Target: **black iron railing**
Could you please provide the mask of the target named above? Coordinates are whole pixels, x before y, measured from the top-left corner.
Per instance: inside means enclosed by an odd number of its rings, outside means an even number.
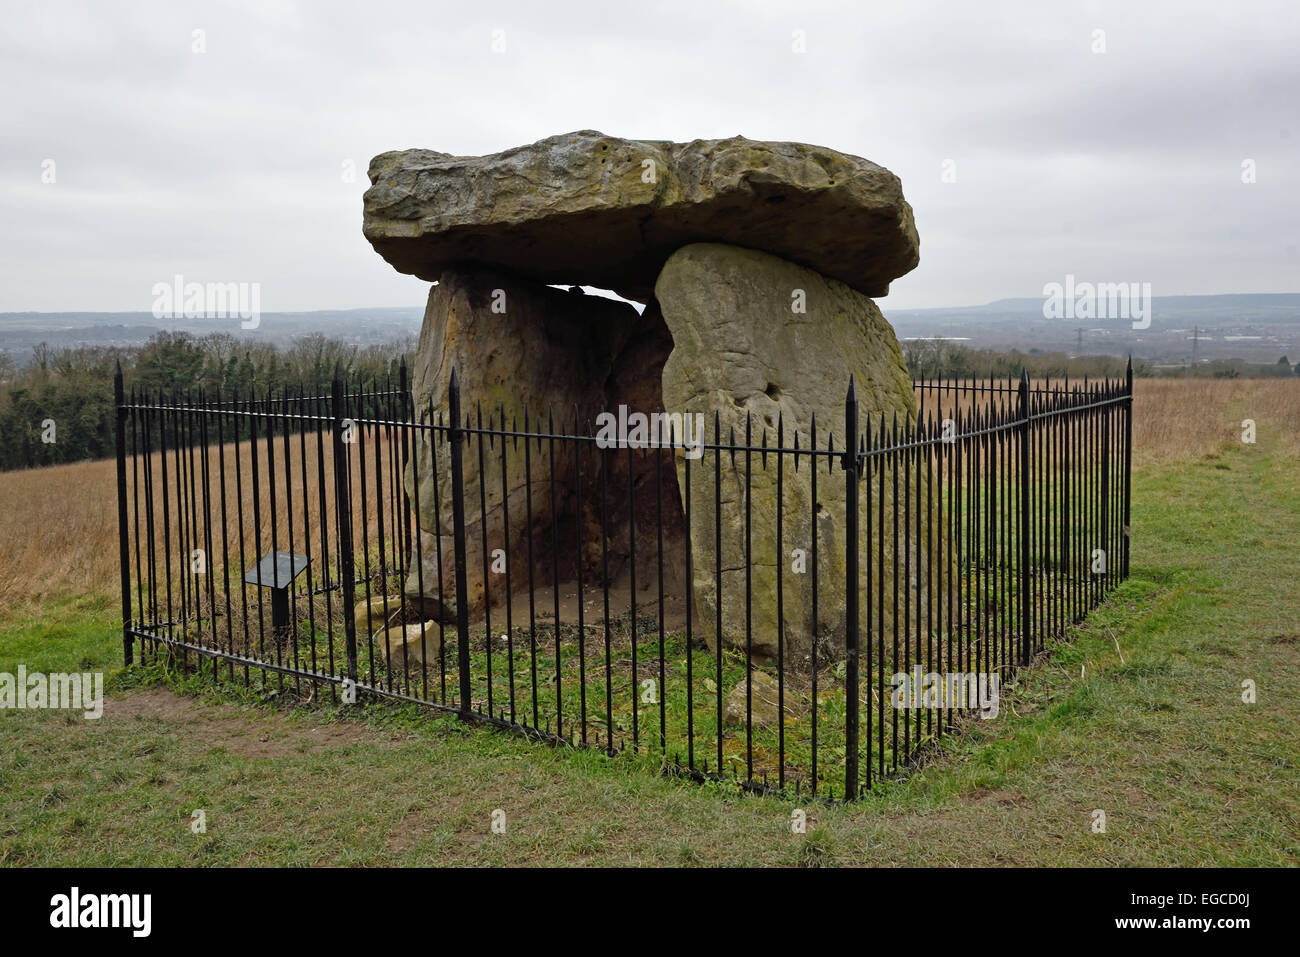
[[[117,379],[117,463],[125,659],[166,650],[218,677],[346,701],[367,695],[413,701],[559,743],[642,754],[695,777],[730,777],[753,789],[775,788],[852,799],[961,724],[997,715],[1002,685],[1128,575],[1133,381],[1036,382],[926,381],[915,383],[917,414],[867,415],[850,381],[838,435],[814,419],[805,433],[755,413],[725,426],[717,411],[690,443],[678,418],[646,442],[626,435],[611,443],[579,409],[544,418],[462,405],[454,377],[446,409],[413,406],[402,369],[400,382],[350,389],[337,377],[331,395],[233,397],[127,394]]]

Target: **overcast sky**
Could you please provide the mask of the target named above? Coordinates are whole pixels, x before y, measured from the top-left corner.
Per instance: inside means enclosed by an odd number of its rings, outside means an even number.
[[[641,139],[748,138],[810,142],[866,157],[900,175],[921,236],[921,265],[895,283],[882,309],[976,304],[1004,297],[1037,295],[1070,272],[1081,280],[1150,282],[1155,295],[1300,291],[1300,14],[1291,2],[849,2],[419,2],[349,3],[5,0],[0,28],[0,310],[149,310],[152,285],[180,273],[188,280],[260,282],[263,311],[423,304],[428,285],[393,271],[362,238],[361,217],[366,165],[376,152],[413,146],[475,156],[580,128]],[[1254,160],[1257,183],[1242,183],[1246,160]],[[503,31],[505,52],[493,52],[493,31]]]

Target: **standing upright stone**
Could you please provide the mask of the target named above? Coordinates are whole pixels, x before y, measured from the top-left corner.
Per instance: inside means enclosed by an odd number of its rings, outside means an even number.
[[[912,387],[897,339],[872,300],[842,283],[766,253],[720,244],[692,244],[681,249],[667,261],[654,290],[675,344],[663,370],[663,402],[668,411],[705,412],[711,439],[715,412],[723,442],[774,446],[780,425],[784,446],[826,450],[831,443],[842,449],[845,395],[851,374],[856,382],[863,425],[897,415],[902,422],[915,415]],[[783,462],[783,555],[776,554],[777,472],[775,456],[723,454],[719,463],[711,451],[696,463],[678,457],[679,488],[685,490],[685,468],[691,468],[691,533],[696,623],[710,645],[716,640],[717,562],[721,561],[723,644],[744,649],[746,642],[745,536],[747,507],[751,543],[749,640],[756,655],[776,656],[778,637],[776,565],[781,562],[786,656],[808,658],[815,638],[828,655],[843,648],[845,624],[845,476],[839,456],[802,456],[797,473],[790,455]],[[720,464],[722,552],[715,554],[715,484]],[[817,615],[814,629],[813,578],[813,530],[817,535]],[[900,583],[901,600],[914,593],[920,576],[914,567],[912,581]],[[812,469],[817,468],[818,497],[812,495]],[[886,554],[892,589],[892,543]]]
[[[606,386],[614,363],[641,323],[634,307],[616,300],[567,292],[485,270],[446,270],[431,291],[413,368],[412,391],[417,421],[446,423],[452,369],[457,371],[463,412],[472,423],[515,431],[548,432],[553,411],[555,431],[572,432],[575,411],[585,420],[607,407]],[[576,496],[576,466],[569,446],[561,447],[552,472],[550,450],[546,442],[508,440],[504,486],[501,477],[501,444],[484,440],[482,476],[476,435],[462,451],[466,509],[466,554],[471,608],[481,607],[484,591],[484,558],[501,548],[517,584],[528,580],[527,542],[532,533],[534,568],[550,570],[552,561],[560,561],[564,577],[573,574],[577,548],[552,555],[552,523],[562,523],[562,542],[574,542],[579,505]],[[415,542],[406,594],[427,599],[454,596],[450,456],[445,434],[420,430],[406,480],[407,494],[418,506],[422,536]],[[584,459],[586,489],[595,487],[595,457]],[[494,598],[503,597],[504,577]]]

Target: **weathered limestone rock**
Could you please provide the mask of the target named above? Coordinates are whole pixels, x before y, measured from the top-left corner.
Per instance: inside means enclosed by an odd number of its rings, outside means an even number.
[[[724,700],[724,727],[745,727],[747,712],[755,728],[777,727],[782,703],[781,690],[777,680],[765,672],[755,671],[751,673],[753,692],[748,691],[749,681],[742,680],[730,691]],[[787,724],[799,719],[806,702],[790,688],[786,688],[784,698],[785,719]]]
[[[643,318],[630,305],[610,299],[562,291],[483,270],[447,270],[431,292],[413,369],[412,392],[419,421],[428,422],[430,408],[446,422],[452,368],[457,369],[463,412],[475,424],[492,425],[518,431],[571,433],[577,411],[582,434],[591,434],[588,423],[598,412],[624,404],[658,402],[658,375],[670,344],[661,316],[648,308]],[[529,531],[532,539],[532,569],[537,587],[549,585],[556,560],[561,582],[572,580],[580,555],[588,582],[594,581],[599,565],[599,503],[594,495],[600,468],[594,449],[584,448],[575,462],[573,443],[555,442],[554,454],[547,440],[508,443],[503,485],[500,442],[482,441],[482,476],[477,436],[462,453],[466,510],[466,556],[471,614],[483,607],[485,579],[494,603],[504,598],[505,576],[492,568],[494,551],[505,550],[513,590],[527,585],[529,569]],[[405,593],[451,603],[455,594],[449,446],[441,433],[431,446],[427,433],[421,433],[406,479],[407,493],[418,508],[422,533],[414,545]],[[611,577],[625,559],[619,537],[629,476],[626,459],[617,460],[608,479],[611,527]],[[654,461],[635,459],[632,479],[641,484]],[[674,486],[669,485],[668,502],[680,514]]]
[[[635,512],[635,526],[641,541],[635,543],[640,586],[648,587],[653,579],[650,572],[657,570],[657,538],[653,531],[661,520],[663,525],[665,579],[673,583],[666,587],[684,595],[685,543],[685,521],[677,489],[675,467],[671,451],[604,452],[610,465],[606,491],[608,548],[613,560],[609,577],[616,580],[626,568],[633,545],[627,519],[629,500]],[[674,345],[657,304],[652,301],[646,308],[637,329],[615,361],[607,382],[605,411],[617,415],[620,406],[647,415],[665,411],[662,399],[662,369]],[[597,568],[600,537],[600,498],[592,493],[583,502],[587,544],[591,550],[588,569]]]
[[[450,265],[473,263],[544,283],[595,285],[645,303],[665,260],[683,245],[708,240],[761,249],[808,267],[872,296],[886,295],[890,281],[914,268],[919,260],[919,243],[911,212],[895,174],[865,159],[808,144],[752,141],[742,137],[681,143],[621,139],[590,130],[560,135],[488,156],[463,158],[420,148],[384,153],[372,159],[364,202],[364,233],[379,254],[400,271],[435,282]]]
[[[398,625],[382,627],[374,632],[371,639],[377,654],[382,649],[386,665],[394,672],[413,669],[417,670],[427,661],[431,666],[438,662],[443,640],[437,621],[427,621],[404,626]]]
[[[395,613],[402,603],[402,595],[398,593],[391,593],[387,596],[375,595],[367,602],[358,602],[355,612],[354,626],[356,635],[369,634],[376,628],[381,626]]]
[[[711,442],[715,410],[724,440],[732,429],[742,445],[749,418],[752,445],[775,444],[779,420],[789,447],[797,429],[800,448],[809,448],[815,416],[817,448],[825,449],[833,434],[840,448],[844,431],[844,402],[850,375],[855,378],[862,424],[898,413],[900,420],[915,414],[912,387],[894,332],[870,299],[842,283],[766,253],[718,244],[695,244],[682,248],[667,261],[654,290],[675,345],[663,371],[663,401],[668,410],[705,413]],[[787,455],[783,480],[783,556],[776,555],[777,475],[775,458],[751,454],[750,510],[752,543],[751,638],[755,655],[775,657],[778,639],[776,562],[781,560],[786,658],[791,661],[808,658],[815,634],[827,655],[843,648],[845,621],[845,556],[844,473],[837,457],[828,471],[826,456],[818,458],[818,495],[813,499],[810,463],[805,456],[796,474]],[[745,648],[745,459],[721,456],[722,640],[733,647]],[[714,544],[715,455],[708,453],[690,466],[695,619],[698,631],[712,646],[716,640],[717,589]],[[817,529],[818,617],[814,632],[812,539],[814,523]],[[910,586],[900,589],[900,601],[913,594],[918,576],[914,568]],[[806,573],[797,572],[794,549],[803,550]],[[678,456],[679,488],[685,489],[685,459]],[[888,580],[892,583],[892,546],[886,551]],[[795,311],[802,299],[807,311]]]

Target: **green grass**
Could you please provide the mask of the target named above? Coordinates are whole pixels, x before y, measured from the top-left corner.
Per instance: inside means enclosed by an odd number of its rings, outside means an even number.
[[[0,672],[13,674],[21,663],[30,671],[61,672],[121,669],[123,661],[120,601],[102,596],[72,598],[50,603],[37,614],[26,613],[19,617],[0,615]]]
[[[1300,491],[1294,458],[1241,445],[1194,463],[1135,474],[1133,574],[1065,645],[1019,680],[996,721],[976,723],[922,767],[847,807],[743,796],[727,785],[696,785],[652,773],[649,759],[542,747],[508,733],[469,727],[411,706],[366,705],[347,714],[331,707],[285,709],[255,682],[249,692],[138,670],[113,676],[109,713],[98,723],[59,713],[0,711],[0,865],[235,864],[634,864],[752,864],[1296,865],[1300,859],[1300,625]],[[47,610],[44,620],[0,624],[0,670],[116,666],[121,652],[112,601],[73,603]],[[198,807],[207,812],[207,834],[192,834],[189,815]],[[807,810],[807,834],[791,834],[791,812]],[[1257,684],[1257,704],[1241,702],[1241,681]],[[490,832],[495,809],[506,812],[506,834]],[[1093,810],[1106,811],[1106,833],[1092,832]],[[172,683],[183,697],[158,688],[159,680]]]

